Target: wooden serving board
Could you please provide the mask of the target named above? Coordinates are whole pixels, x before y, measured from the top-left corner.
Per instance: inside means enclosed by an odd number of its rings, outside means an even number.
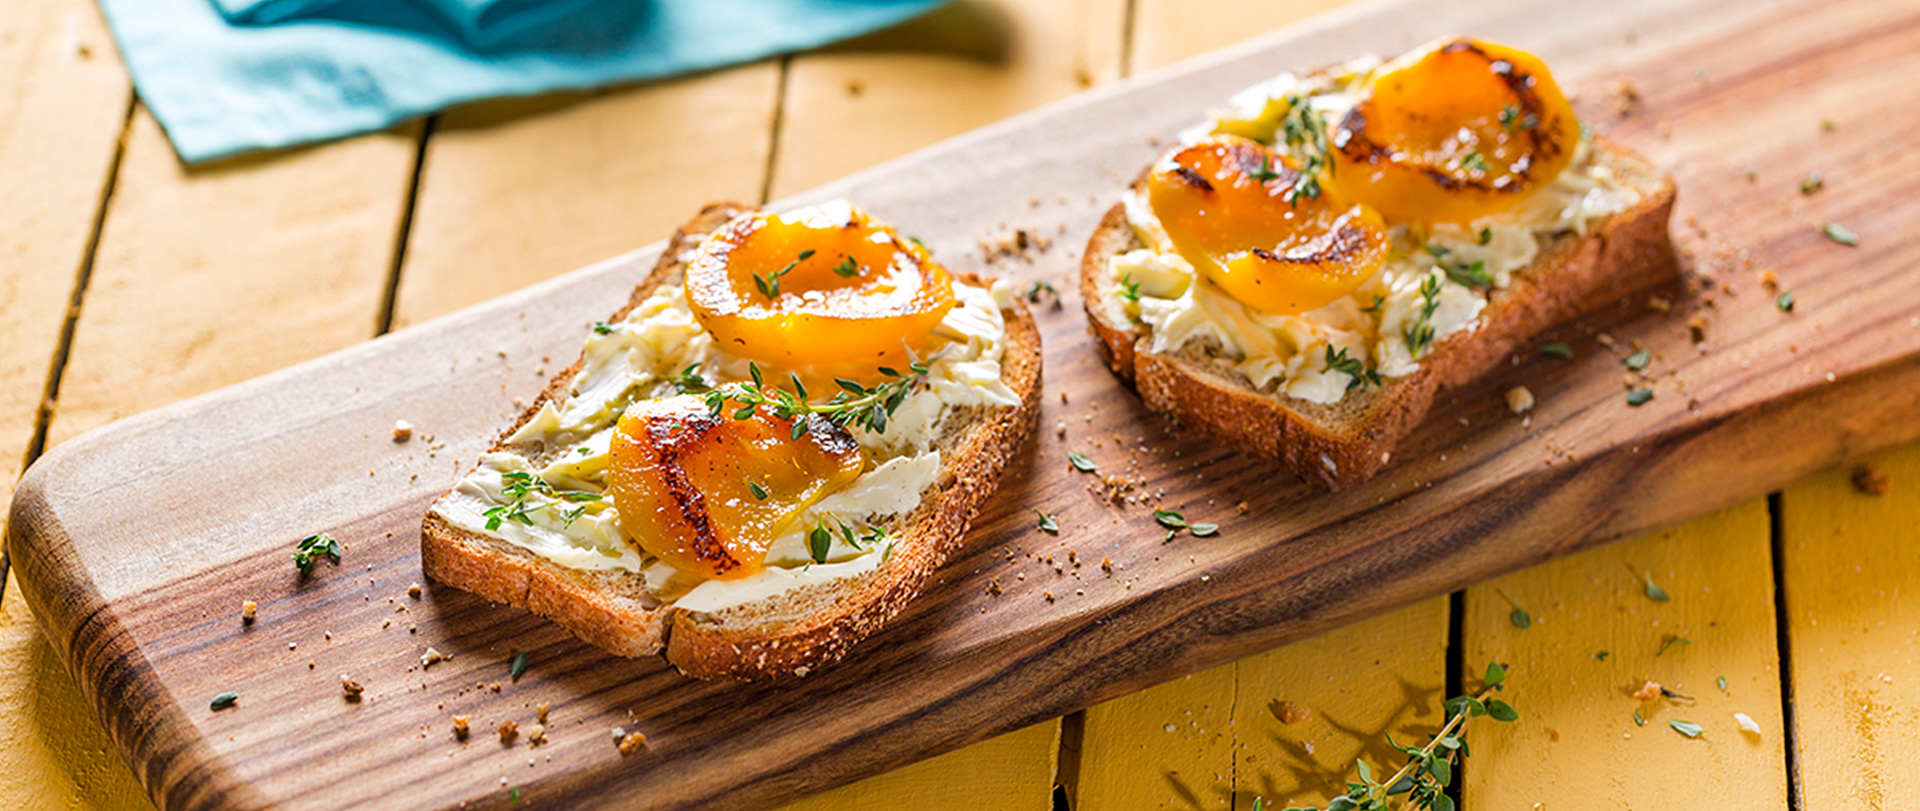
[[[1633,1],[1592,4],[1394,1],[1354,7],[1216,55],[1051,106],[775,205],[848,196],[927,242],[952,268],[1069,285],[1083,240],[1124,183],[1203,108],[1268,75],[1406,47],[1455,30],[1515,43],[1543,55],[1591,122],[1675,172],[1680,190],[1673,231],[1691,278],[1652,308],[1645,293],[1541,338],[1572,344],[1573,360],[1526,356],[1477,384],[1450,393],[1375,482],[1331,496],[1179,431],[1145,410],[1097,361],[1076,299],[1038,313],[1046,341],[1046,397],[1039,435],[928,593],[844,662],[791,684],[743,687],[689,682],[656,660],[613,659],[532,616],[429,583],[417,600],[419,517],[553,371],[575,357],[588,322],[614,310],[654,260],[656,246],[293,369],[115,424],[62,445],[29,471],[13,503],[8,538],[25,595],[119,747],[163,808],[506,807],[517,802],[578,808],[754,807],[836,785],[1594,544],[1694,516],[1889,445],[1920,439],[1920,154],[1920,3]],[[325,530],[345,541],[346,559],[301,578],[288,558],[297,538]],[[1655,399],[1629,408],[1620,360],[1638,346],[1651,350]],[[1138,484],[1119,504],[1064,461],[1071,448]],[[1150,504],[1222,525],[1218,537],[1163,540]],[[531,727],[539,704],[550,709],[546,744],[503,746],[491,730],[507,719]],[[981,248],[1023,229],[1049,243],[989,264]],[[1528,420],[1508,412],[1501,393],[1521,384],[1539,399]],[[623,758],[608,735],[616,725],[648,735],[645,750]],[[1638,88],[1638,108],[1621,119],[1609,98],[1618,77]],[[1786,314],[1755,278],[1770,269],[1797,302]],[[1829,242],[1817,227],[1830,218],[1859,232],[1858,248]],[[449,727],[453,714],[471,716],[474,737],[457,743]],[[1058,517],[1059,537],[1037,533],[1034,508]],[[342,675],[366,685],[364,701],[343,701]],[[419,426],[409,444],[389,439],[396,418]],[[1816,169],[1824,189],[1802,196],[1796,184]],[[210,698],[238,691],[237,706],[214,712]],[[528,652],[524,676],[507,676],[515,651]],[[244,600],[258,601],[258,622],[241,624]],[[429,646],[453,658],[423,668]]]

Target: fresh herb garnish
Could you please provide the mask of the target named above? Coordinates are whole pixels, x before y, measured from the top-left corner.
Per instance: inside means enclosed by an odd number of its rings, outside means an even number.
[[[779,270],[767,276],[753,275],[754,282],[759,292],[770,301],[780,297],[780,278],[794,270],[800,262],[808,260],[816,251],[809,249],[800,252],[795,260]]]
[[[507,503],[494,506],[483,513],[487,520],[485,526],[488,531],[498,530],[505,522],[511,520],[526,526],[533,526],[531,512],[544,508],[549,509],[567,503],[579,504],[602,501],[603,497],[598,494],[580,491],[558,491],[542,477],[526,471],[509,471],[501,475],[503,483],[501,494],[511,500]],[[583,512],[583,508],[570,513],[562,511],[558,513],[568,525]]]
[[[1647,723],[1640,710],[1636,709],[1632,716],[1637,726],[1644,727]]]
[[[1362,759],[1355,762],[1358,782],[1347,781],[1345,794],[1334,797],[1325,811],[1382,811],[1395,806],[1395,796],[1404,795],[1408,806],[1433,811],[1455,811],[1454,801],[1446,792],[1469,749],[1464,738],[1470,719],[1483,716],[1509,723],[1520,717],[1515,709],[1492,695],[1502,688],[1506,673],[1496,662],[1488,666],[1486,682],[1477,693],[1450,698],[1443,702],[1446,722],[1423,746],[1402,745],[1387,736],[1388,745],[1408,758],[1404,766],[1384,780],[1376,780],[1371,765]],[[1311,808],[1292,808],[1285,811],[1319,811]],[[1264,807],[1263,801],[1256,800],[1256,811]]]
[[[707,393],[705,403],[714,415],[720,414],[729,402],[739,405],[731,414],[736,421],[750,418],[760,406],[767,406],[778,417],[795,421],[792,436],[796,440],[806,433],[807,420],[797,418],[817,413],[840,427],[855,426],[877,433],[883,433],[892,414],[926,378],[933,358],[925,362],[915,361],[909,365],[911,375],[886,367],[877,370],[889,380],[870,387],[841,377],[834,380],[841,390],[825,402],[811,402],[797,377],[793,378],[795,391],[765,386],[758,364],[749,364],[752,381],[728,384]]]
[[[1047,533],[1057,535],[1059,532],[1059,526],[1053,517],[1037,509],[1032,510],[1038,517],[1038,529]]]
[[[1517,130],[1531,129],[1538,125],[1538,117],[1532,114],[1523,115],[1518,107],[1511,105],[1505,105],[1502,110],[1499,119],[1504,129],[1510,132]]]
[[[1799,192],[1804,195],[1811,195],[1823,188],[1824,184],[1824,179],[1820,171],[1816,169],[1811,171],[1806,179],[1799,182]]]
[[[1332,171],[1327,157],[1328,143],[1325,122],[1302,97],[1290,95],[1284,99],[1290,105],[1282,121],[1282,130],[1285,143],[1300,160],[1299,176],[1282,196],[1283,201],[1295,206],[1300,196],[1315,200],[1321,193],[1318,176],[1322,169]]]
[[[763,501],[769,497],[769,492],[764,486],[757,482],[749,479],[747,482],[749,489],[756,500]]]
[[[1426,252],[1437,260],[1442,260],[1451,253],[1450,249],[1442,245],[1434,244],[1429,243],[1423,247]]]
[[[300,540],[292,559],[302,574],[308,573],[315,558],[324,555],[337,565],[341,559],[342,547],[338,540],[326,532],[308,536]]]
[[[1271,156],[1263,153],[1260,166],[1255,171],[1248,173],[1249,178],[1262,183],[1280,178],[1280,174],[1274,171],[1271,164]]]
[[[1484,260],[1477,260],[1469,264],[1455,264],[1447,265],[1444,269],[1449,278],[1458,283],[1473,289],[1485,290],[1494,286],[1495,278],[1486,268]]]
[[[1651,357],[1650,349],[1642,349],[1635,352],[1623,360],[1623,364],[1630,370],[1638,371],[1644,369],[1650,361]]]
[[[824,523],[816,527],[808,533],[808,549],[810,557],[817,563],[826,563],[836,531],[841,539],[853,549],[863,551],[884,541],[887,545],[882,554],[883,564],[890,556],[894,537],[885,529],[870,525],[857,535],[853,526],[838,518],[833,518],[835,525],[831,530]]]
[[[843,278],[850,278],[858,274],[860,269],[858,264],[854,258],[850,254],[843,258],[842,262],[832,268],[832,272]]]
[[[592,327],[592,331],[597,334],[603,335],[610,334],[613,330],[611,325],[604,321],[595,321]]]
[[[1719,690],[1723,692],[1726,692],[1728,688],[1728,684],[1726,678],[1722,675],[1717,678],[1716,683]]]
[[[1671,649],[1677,647],[1686,647],[1692,644],[1691,640],[1683,637],[1675,636],[1669,636],[1665,641],[1655,655],[1660,656],[1664,655]]]
[[[1038,303],[1044,294],[1058,299],[1059,291],[1049,282],[1037,280],[1030,283],[1024,297],[1031,303]]]
[[[1552,342],[1538,346],[1538,352],[1543,355],[1564,359],[1572,359],[1573,351],[1570,345],[1564,342]]]
[[[1362,312],[1372,313],[1380,311],[1385,301],[1385,297],[1379,294],[1372,294],[1372,304],[1366,307],[1361,308]]]
[[[808,535],[808,548],[810,557],[817,563],[826,563],[830,551],[833,537],[823,524],[822,526],[816,526]]]
[[[1348,357],[1345,347],[1336,352],[1331,343],[1325,349],[1325,360],[1327,371],[1346,373],[1351,379],[1345,391],[1351,391],[1357,388],[1376,387],[1383,387],[1383,381],[1377,370],[1368,367],[1359,359]]]
[[[1161,525],[1169,529],[1178,530],[1187,528],[1187,524],[1182,514],[1172,511],[1156,509],[1153,513],[1153,518]]]
[[[1642,578],[1646,596],[1655,602],[1665,603],[1670,601],[1670,595],[1652,579],[1650,571],[1643,571]]]
[[[1476,150],[1470,152],[1461,160],[1461,166],[1467,169],[1485,172],[1491,170],[1490,166],[1481,154]]]
[[[1626,400],[1629,406],[1637,407],[1642,405],[1649,401],[1653,398],[1653,392],[1650,388],[1631,389],[1626,395]]]
[[[1420,312],[1414,322],[1403,329],[1403,335],[1409,350],[1410,357],[1417,359],[1431,344],[1435,337],[1435,330],[1429,321],[1439,305],[1437,298],[1441,283],[1440,277],[1429,274],[1422,280],[1419,291],[1423,299],[1423,304]]]
[[[1120,295],[1124,298],[1131,302],[1138,303],[1141,297],[1140,284],[1132,281],[1130,271],[1123,276],[1121,284]]]
[[[240,695],[236,692],[230,691],[221,693],[212,698],[210,702],[210,709],[215,710],[219,710],[235,706]]]
[[[1705,728],[1698,724],[1686,721],[1674,719],[1669,721],[1669,726],[1677,732],[1690,739],[1697,738],[1704,733]]]
[[[1077,452],[1069,451],[1067,455],[1070,465],[1078,471],[1091,473],[1097,472],[1097,465],[1088,457]]]
[[[1495,589],[1496,593],[1511,606],[1512,610],[1509,616],[1510,621],[1515,627],[1523,630],[1529,628],[1532,623],[1532,616],[1512,597],[1502,590]]]
[[[1611,654],[1609,650],[1602,650],[1594,653],[1594,658],[1600,661],[1605,662]]]
[[[1822,233],[1833,242],[1851,247],[1858,246],[1859,238],[1857,234],[1848,228],[1838,223],[1832,222],[1826,222],[1821,227]]]
[[[509,675],[510,681],[516,681],[526,671],[528,664],[528,655],[526,651],[517,651],[512,659],[510,664]]]
[[[1483,227],[1479,233],[1477,239],[1478,245],[1484,246],[1489,245],[1493,237],[1493,234],[1490,227]]]
[[[1218,525],[1213,523],[1199,522],[1189,524],[1187,528],[1190,534],[1196,537],[1209,537],[1217,534],[1219,529]]]
[[[1780,311],[1789,313],[1793,312],[1795,303],[1795,294],[1791,291],[1786,291],[1779,294],[1775,302],[1777,307]]]
[[[685,394],[703,393],[711,389],[711,385],[697,372],[702,364],[697,362],[684,368],[672,379],[674,384],[680,393]]]

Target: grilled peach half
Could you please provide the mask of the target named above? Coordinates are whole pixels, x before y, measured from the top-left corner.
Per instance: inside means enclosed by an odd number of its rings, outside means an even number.
[[[879,366],[902,366],[911,352],[918,350],[956,302],[950,275],[918,244],[903,238],[850,204],[836,203],[782,214],[756,213],[736,218],[702,241],[686,270],[687,295],[695,315],[723,350],[782,370],[813,368],[843,371],[849,377],[869,374]]]
[[[1346,202],[1324,191],[1308,191],[1314,179],[1303,175],[1289,158],[1257,142],[1235,136],[1216,136],[1174,152],[1155,165],[1147,180],[1147,200],[1176,248],[1198,271],[1241,303],[1266,313],[1288,315],[1314,310],[1347,295],[1372,276],[1386,259],[1389,243],[1380,215],[1365,206]]]
[[[714,413],[699,396],[682,396],[637,402],[619,419],[611,444],[609,490],[620,510],[620,527],[641,549],[675,568],[704,578],[725,579],[745,577],[762,570],[771,542],[791,529],[804,510],[858,478],[865,463],[860,448],[846,430],[815,414],[783,419],[763,406],[742,420],[731,413]],[[796,436],[795,419],[808,420],[805,432]]]
[[[1361,97],[1330,134],[1331,186],[1344,197],[1372,206],[1392,222],[1464,223],[1509,209],[1548,184],[1571,163],[1580,134],[1571,106],[1542,61],[1525,51],[1478,40],[1453,37],[1384,65],[1369,81]]]

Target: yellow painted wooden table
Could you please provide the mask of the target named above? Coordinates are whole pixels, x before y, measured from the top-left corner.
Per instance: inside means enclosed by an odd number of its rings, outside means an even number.
[[[134,95],[90,0],[12,0],[0,18],[0,487],[48,447],[103,423],[318,356],[657,239],[706,199],[773,199],[1099,83],[1212,49],[1339,4],[1329,0],[962,0],[918,21],[825,50],[679,80],[594,94],[479,105],[381,134],[186,171]],[[1863,496],[1840,470],[1683,526],[1565,559],[1174,682],[801,802],[803,808],[1049,809],[1222,808],[1321,803],[1351,776],[1355,757],[1391,762],[1384,734],[1411,741],[1434,729],[1454,670],[1496,658],[1511,663],[1519,723],[1475,729],[1461,797],[1466,809],[1675,808],[1906,809],[1920,807],[1920,667],[1920,554],[1920,446],[1870,460],[1892,480],[1886,495]],[[11,586],[0,615],[0,798],[19,808],[143,808],[148,804]],[[1690,699],[1641,704],[1629,694],[1653,680]],[[1666,726],[1677,718],[1708,727],[1691,740]],[[1672,597],[1657,603],[1643,593],[1647,576]],[[1524,631],[1509,619],[1516,602],[1533,616]],[[1733,713],[1750,715],[1761,732],[1741,733]]]

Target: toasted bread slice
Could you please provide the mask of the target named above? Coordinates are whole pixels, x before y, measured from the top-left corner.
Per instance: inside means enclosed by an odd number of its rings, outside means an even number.
[[[1007,329],[1001,379],[1021,400],[1015,407],[970,407],[949,413],[933,446],[941,450],[939,475],[913,511],[889,524],[899,540],[877,568],[863,574],[812,584],[708,614],[683,611],[653,593],[640,573],[587,571],[564,567],[491,535],[463,530],[430,511],[422,526],[422,568],[434,580],[545,616],[586,641],[620,656],[637,657],[661,652],[685,674],[701,679],[752,680],[799,676],[834,660],[893,616],[921,591],[930,576],[960,545],[971,520],[994,489],[1002,470],[1027,439],[1037,415],[1041,368],[1040,337],[1029,312],[1018,302],[1002,313]],[[622,319],[663,284],[678,281],[685,269],[680,259],[706,235],[752,207],[730,203],[712,204],[677,231],[655,266],[611,320]],[[565,398],[585,359],[558,373],[520,417],[492,446],[497,451],[549,401]],[[985,287],[990,281],[955,273],[956,281]]]
[[[1598,137],[1593,144],[1593,160],[1639,194],[1632,207],[1591,223],[1585,236],[1566,232],[1544,245],[1532,263],[1512,275],[1512,284],[1491,294],[1473,329],[1454,333],[1434,343],[1410,375],[1388,379],[1382,387],[1350,391],[1338,402],[1325,405],[1257,390],[1227,361],[1192,343],[1171,354],[1150,353],[1150,326],[1130,322],[1124,303],[1107,279],[1111,257],[1144,246],[1129,224],[1122,204],[1109,209],[1089,243],[1081,263],[1080,282],[1085,308],[1104,359],[1114,372],[1133,385],[1146,405],[1218,441],[1276,463],[1308,481],[1335,491],[1365,482],[1386,465],[1396,444],[1423,420],[1438,390],[1472,380],[1517,350],[1543,329],[1678,276],[1678,266],[1667,231],[1675,186],[1641,157]],[[1143,173],[1133,188],[1140,191],[1147,176]]]

